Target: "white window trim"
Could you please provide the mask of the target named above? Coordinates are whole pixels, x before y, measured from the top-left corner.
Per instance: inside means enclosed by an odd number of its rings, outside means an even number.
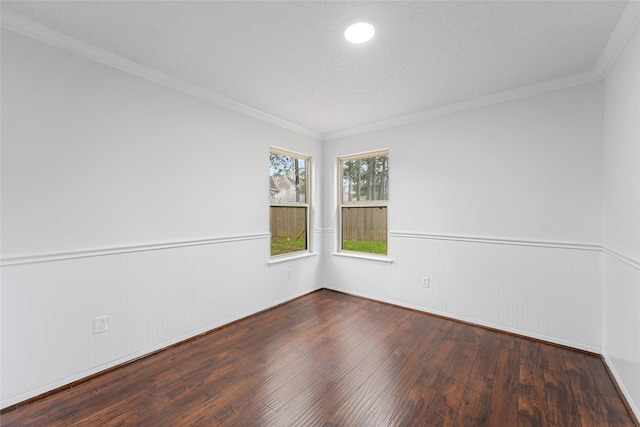
[[[319,254],[308,251],[301,251],[285,254],[273,256],[270,259],[267,263],[268,267],[269,266],[280,264],[288,262],[295,261],[312,257],[316,256]]]
[[[379,255],[371,253],[352,251],[344,250],[338,251],[331,254],[335,256],[349,258],[375,262],[389,264],[389,265],[393,263],[393,259],[388,256],[384,255]]]

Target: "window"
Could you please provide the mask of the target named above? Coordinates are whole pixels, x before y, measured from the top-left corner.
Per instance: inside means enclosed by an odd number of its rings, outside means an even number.
[[[341,232],[341,250],[373,253],[387,255],[387,219],[389,172],[388,151],[383,151],[339,158],[339,168],[341,187],[339,199]]]
[[[308,250],[309,196],[308,176],[310,163],[309,158],[302,155],[275,149],[271,149],[270,154],[269,189],[270,217],[271,249],[271,256],[280,255]]]

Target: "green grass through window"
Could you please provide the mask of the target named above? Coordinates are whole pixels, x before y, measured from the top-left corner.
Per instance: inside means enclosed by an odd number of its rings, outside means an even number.
[[[387,241],[343,241],[343,249],[345,250],[363,252],[387,255]]]
[[[272,256],[284,254],[293,252],[302,251],[306,250],[306,243],[304,238],[300,238],[298,239],[294,238],[282,237],[273,237],[271,240],[271,254]]]
[[[276,237],[271,239],[271,256],[279,255],[306,250],[305,240],[301,238],[299,239],[283,237]],[[371,253],[386,255],[387,253],[387,241],[343,241],[343,250]]]

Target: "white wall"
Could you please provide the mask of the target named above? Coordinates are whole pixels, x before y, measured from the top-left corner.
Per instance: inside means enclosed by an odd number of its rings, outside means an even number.
[[[636,27],[635,31],[605,79],[604,88],[604,161],[605,166],[604,267],[603,317],[604,321],[604,353],[611,368],[637,414],[640,414],[640,120],[640,30]]]
[[[313,140],[4,30],[2,34],[2,179],[1,370],[0,407],[5,407],[64,384],[323,286],[594,351],[603,351],[636,411],[640,396],[640,184],[638,36],[637,32],[604,82],[598,82],[475,109],[399,127],[320,143]],[[336,243],[336,156],[384,148],[391,149],[390,264],[332,256]],[[268,266],[267,154],[270,145],[310,154],[316,163],[314,195],[315,257]],[[93,317],[109,314],[109,333],[93,335]],[[420,276],[431,277],[430,289],[420,287]],[[287,279],[287,269],[294,268],[295,278]]]
[[[269,239],[267,183],[269,145],[292,149],[321,161],[321,146],[318,141],[212,104],[3,29],[2,38],[2,165],[1,406],[5,407],[84,376],[315,289],[319,256],[269,267]],[[109,332],[93,335],[93,317],[109,314]],[[287,268],[294,268],[294,279],[287,279]],[[312,194],[322,194],[318,184]]]
[[[601,267],[602,189],[603,88],[601,81],[484,107],[408,125],[325,142],[325,189],[336,189],[336,156],[384,148],[390,148],[389,256],[394,260],[392,265],[333,256],[325,262],[323,286],[413,307],[593,351],[600,351],[602,343]],[[335,191],[332,197],[325,197],[324,225],[335,230],[337,214]],[[325,243],[335,248],[335,233],[326,232]],[[430,289],[421,288],[420,276],[430,276]]]

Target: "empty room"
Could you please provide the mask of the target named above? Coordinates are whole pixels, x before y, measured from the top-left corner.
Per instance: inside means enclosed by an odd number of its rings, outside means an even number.
[[[1,0],[0,426],[200,425],[253,426],[638,426],[640,409],[640,1],[9,1]]]

